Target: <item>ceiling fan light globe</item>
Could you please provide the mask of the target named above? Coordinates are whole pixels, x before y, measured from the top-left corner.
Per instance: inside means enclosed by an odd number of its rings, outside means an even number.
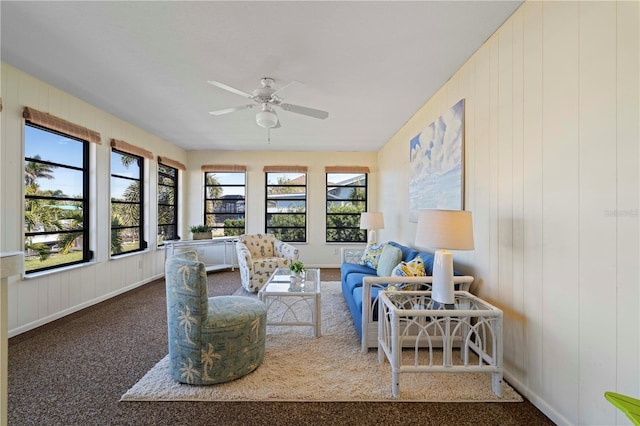
[[[264,128],[271,128],[275,127],[278,121],[278,117],[274,112],[270,111],[261,111],[256,114],[256,123],[260,126]]]

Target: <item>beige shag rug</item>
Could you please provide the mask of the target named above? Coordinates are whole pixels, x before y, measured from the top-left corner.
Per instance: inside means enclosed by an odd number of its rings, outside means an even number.
[[[168,370],[168,356],[161,360],[137,383],[122,396],[121,401],[320,401],[328,402],[345,401],[418,401],[441,402],[522,402],[522,397],[503,381],[503,397],[499,398],[492,391],[490,373],[413,373],[400,375],[400,397],[394,398],[391,393],[391,369],[387,360],[379,364],[376,350],[372,349],[367,353],[360,352],[359,340],[345,301],[342,295],[339,282],[322,282],[322,337],[314,338],[310,327],[268,326],[265,358],[263,364],[250,374],[231,382],[208,386],[194,386],[176,383],[170,376]]]

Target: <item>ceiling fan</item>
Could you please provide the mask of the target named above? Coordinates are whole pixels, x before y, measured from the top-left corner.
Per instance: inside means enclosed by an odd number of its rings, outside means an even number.
[[[255,107],[260,105],[261,109],[256,115],[256,123],[260,126],[267,129],[276,128],[280,127],[279,119],[273,108],[275,106],[287,111],[320,119],[326,119],[328,116],[328,112],[316,109],[287,103],[283,102],[282,94],[284,90],[292,86],[296,82],[292,82],[276,90],[272,86],[275,80],[266,76],[260,80],[262,87],[255,90],[250,94],[217,81],[209,80],[209,84],[254,101],[254,103],[210,112],[211,115],[221,115]]]

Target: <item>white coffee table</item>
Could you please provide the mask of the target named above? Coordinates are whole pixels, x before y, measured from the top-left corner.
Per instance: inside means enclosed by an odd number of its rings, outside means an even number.
[[[378,338],[378,360],[383,363],[385,354],[391,365],[392,373],[392,395],[398,397],[400,373],[422,373],[471,372],[492,374],[492,390],[498,397],[502,396],[503,365],[503,341],[502,337],[503,311],[466,291],[456,291],[454,305],[442,305],[432,300],[430,291],[381,291],[379,295]],[[434,360],[434,350],[442,350],[442,362],[437,364]],[[454,354],[454,348],[459,350],[459,359]]]
[[[267,325],[286,326],[311,326],[315,337],[321,337],[321,311],[320,270],[315,268],[307,269],[302,279],[294,280],[289,270],[285,268],[278,268],[259,291],[258,296],[260,300],[264,302],[267,308]]]

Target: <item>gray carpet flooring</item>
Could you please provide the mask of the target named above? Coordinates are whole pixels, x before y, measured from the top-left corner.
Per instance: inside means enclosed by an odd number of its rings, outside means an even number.
[[[137,289],[10,339],[9,344],[8,425],[300,425],[543,425],[554,424],[530,403],[389,403],[235,402],[119,402],[120,397],[167,353],[166,307],[163,280],[158,280]],[[209,295],[233,294],[240,286],[238,270],[208,273]],[[340,281],[339,269],[323,269],[320,277],[325,281]]]

